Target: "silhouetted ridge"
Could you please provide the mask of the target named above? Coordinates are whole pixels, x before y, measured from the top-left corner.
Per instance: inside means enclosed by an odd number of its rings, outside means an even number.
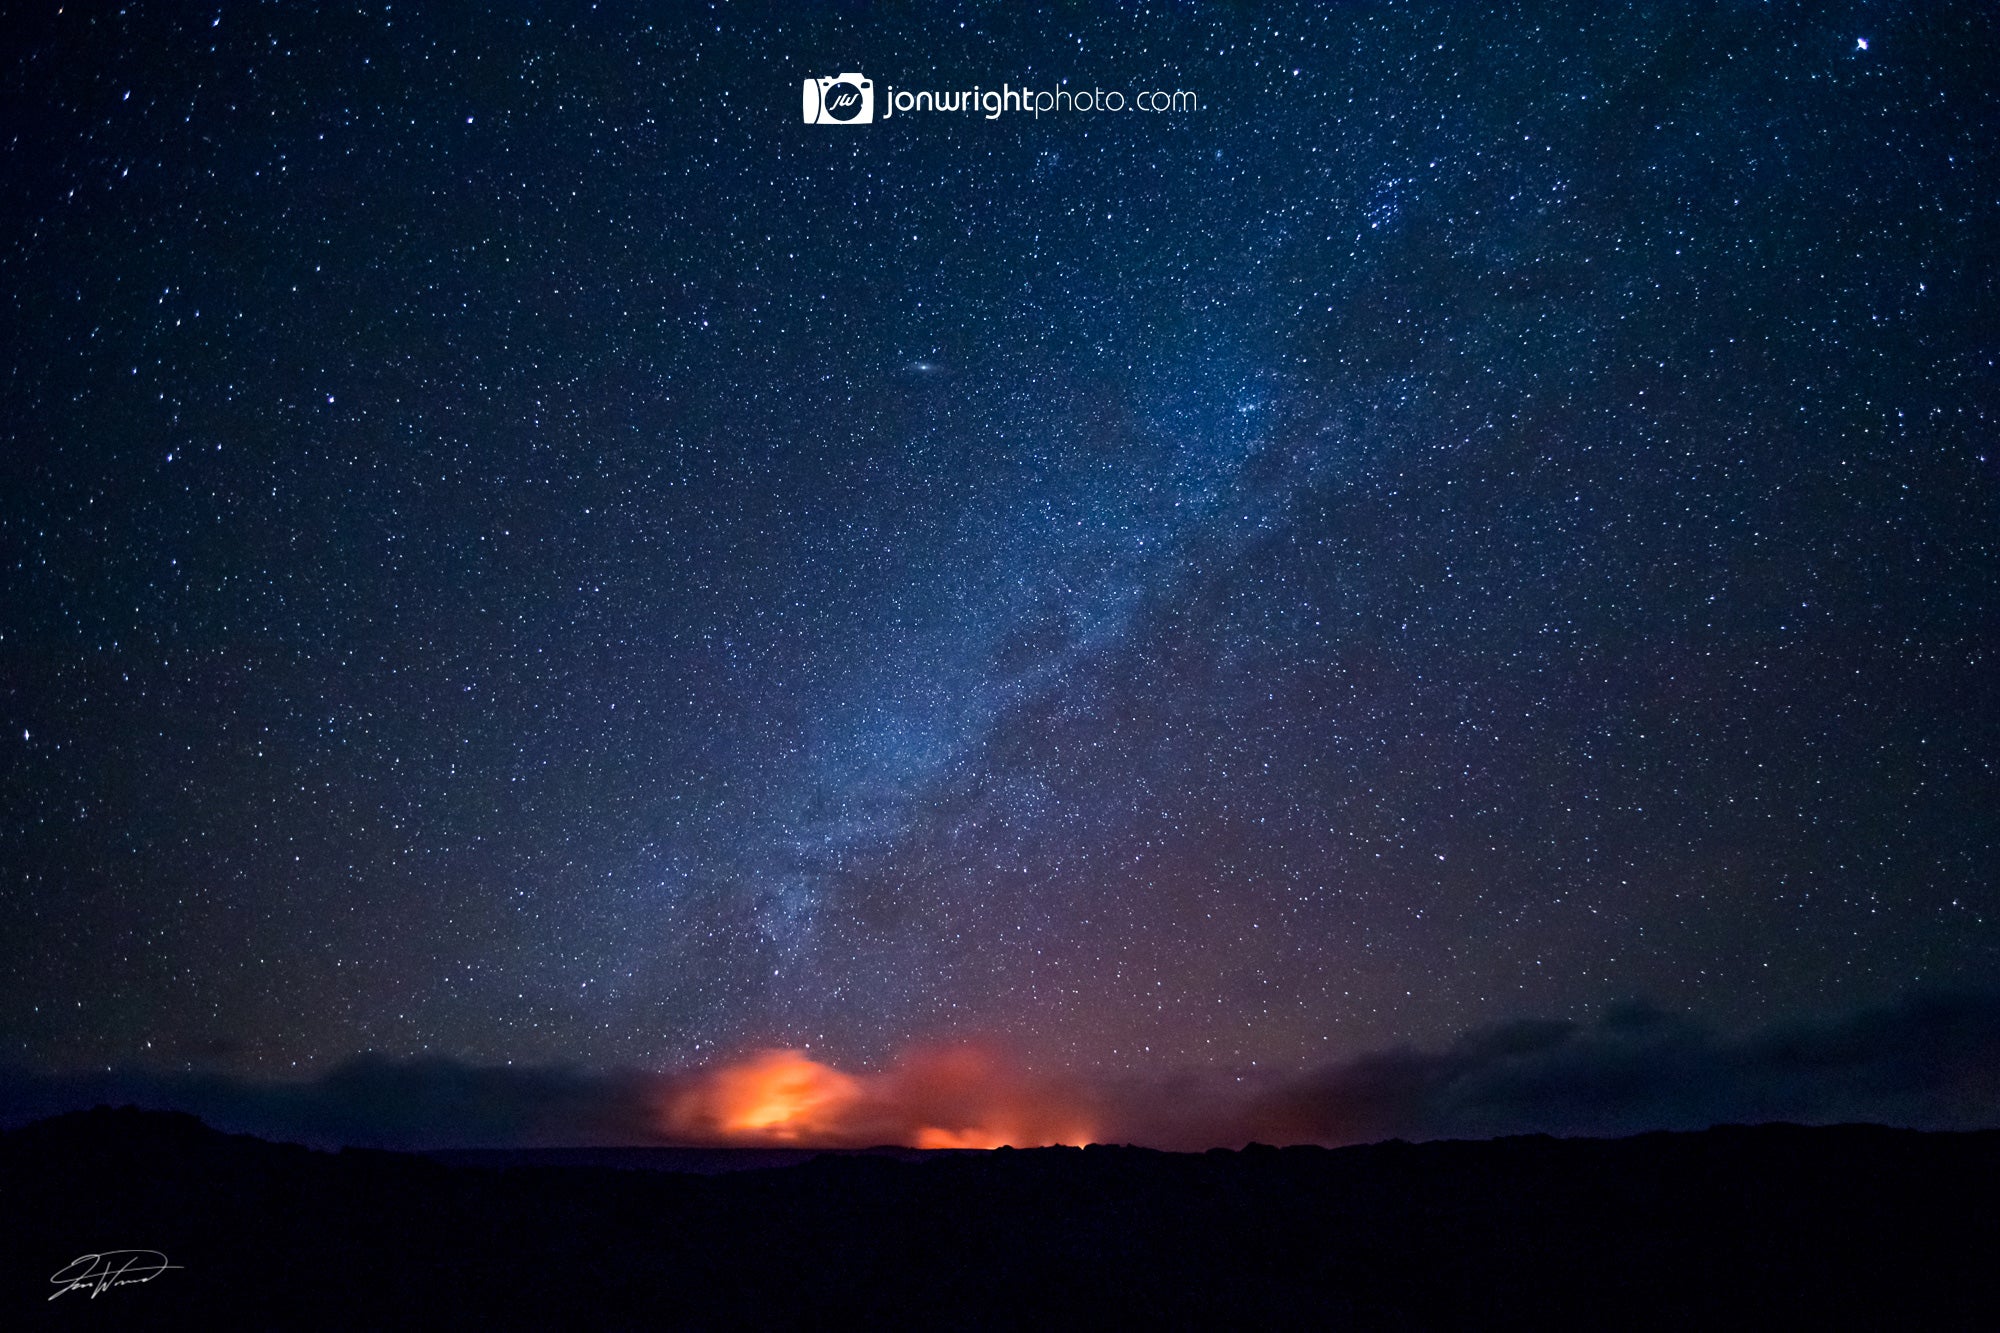
[[[848,1153],[714,1176],[576,1165],[465,1166],[367,1149],[328,1153],[215,1132],[188,1115],[97,1108],[0,1134],[0,1240],[9,1255],[3,1308],[75,1319],[82,1292],[47,1301],[49,1276],[82,1253],[150,1246],[181,1267],[88,1303],[94,1317],[193,1327],[878,1327],[1159,1326],[1176,1327],[1988,1327],[2000,1300],[1991,1199],[2000,1183],[2000,1131],[1940,1134],[1867,1126],[1754,1126],[1596,1141],[1532,1137],[1325,1149],[1263,1145],[1193,1154],[1108,1146],[938,1154]]]

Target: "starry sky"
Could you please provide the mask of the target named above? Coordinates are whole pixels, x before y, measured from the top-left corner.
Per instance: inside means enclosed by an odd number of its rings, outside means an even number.
[[[274,5],[37,5],[9,20],[0,141],[0,1060],[27,1067],[312,1071],[358,1054],[664,1070],[771,1045],[866,1069],[919,1042],[993,1038],[1044,1070],[1294,1069],[1524,1018],[1578,1019],[1635,998],[1725,1029],[1805,1019],[1995,976],[1996,688],[2000,20],[1986,4],[881,6]],[[1169,112],[903,113],[856,126],[802,123],[800,80],[858,70],[889,89],[1184,90],[1196,105]]]

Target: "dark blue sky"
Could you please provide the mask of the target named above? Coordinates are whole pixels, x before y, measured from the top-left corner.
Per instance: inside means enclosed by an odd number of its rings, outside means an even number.
[[[1579,1018],[1636,995],[1727,1029],[1816,1017],[1995,974],[1995,262],[2000,256],[1994,16],[1987,6],[1339,6],[953,9],[350,7],[334,13],[234,4],[92,6],[16,21],[0,133],[0,1059],[30,1066],[315,1070],[359,1052],[662,1068],[771,1043],[869,1064],[915,1042],[985,1034],[1043,1064],[1102,1069],[1301,1067],[1521,1017]],[[1198,110],[800,123],[800,79],[860,69],[885,90],[1010,86],[1187,90]]]

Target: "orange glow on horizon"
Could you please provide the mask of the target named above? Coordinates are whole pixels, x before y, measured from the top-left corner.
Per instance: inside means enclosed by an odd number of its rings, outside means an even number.
[[[857,1080],[794,1051],[772,1050],[712,1073],[712,1092],[719,1113],[720,1128],[727,1133],[793,1141],[841,1115],[864,1096]]]
[[[766,1050],[700,1074],[668,1091],[661,1109],[662,1130],[682,1140],[749,1146],[859,1147],[892,1144],[922,1148],[981,1148],[1080,1145],[1091,1140],[1094,1119],[1080,1094],[1053,1081],[1033,1077],[979,1047],[911,1051],[883,1074],[849,1075],[795,1050]]]

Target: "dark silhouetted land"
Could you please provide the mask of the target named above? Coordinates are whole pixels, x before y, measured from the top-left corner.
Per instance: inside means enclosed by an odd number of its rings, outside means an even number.
[[[1178,1154],[1119,1147],[947,1154],[849,1153],[733,1171],[640,1152],[556,1165],[541,1153],[489,1165],[369,1151],[326,1153],[218,1133],[185,1115],[99,1108],[0,1134],[0,1227],[5,1227],[0,1322],[9,1327],[492,1328],[1082,1327],[1317,1328],[1989,1328],[2000,1326],[2000,1132],[1930,1134],[1865,1126],[1732,1128],[1611,1140],[1518,1139]],[[50,1298],[51,1276],[86,1252],[154,1249],[177,1266],[142,1284]]]

